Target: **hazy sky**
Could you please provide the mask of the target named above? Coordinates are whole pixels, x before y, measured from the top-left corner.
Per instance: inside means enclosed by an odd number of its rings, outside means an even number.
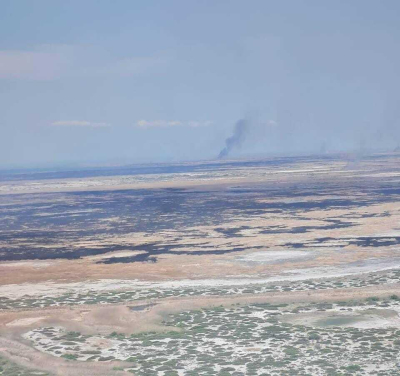
[[[379,148],[395,148],[400,141],[399,69],[400,65],[400,0],[288,0],[276,1],[162,0],[158,1],[88,0],[0,0],[0,166],[26,166],[80,162],[156,162],[216,158],[239,119],[246,118],[250,126],[245,142],[231,156]]]

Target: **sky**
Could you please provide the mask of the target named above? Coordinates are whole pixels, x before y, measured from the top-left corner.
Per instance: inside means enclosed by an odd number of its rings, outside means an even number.
[[[398,19],[400,4],[399,0],[284,0],[280,1],[264,0],[142,0],[68,0],[0,0],[0,167],[6,168],[95,163],[104,164],[170,162],[215,159],[224,148],[238,121],[243,118],[247,125],[241,142],[235,144],[229,154],[231,158],[284,154],[395,149],[400,143],[400,101],[399,97],[400,29]]]

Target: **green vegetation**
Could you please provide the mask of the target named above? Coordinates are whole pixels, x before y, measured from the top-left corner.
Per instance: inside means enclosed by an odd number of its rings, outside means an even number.
[[[161,289],[140,289],[132,291],[102,291],[98,292],[92,291],[86,294],[80,293],[69,293],[56,297],[44,296],[46,297],[33,297],[25,296],[19,299],[10,299],[6,297],[0,297],[0,310],[4,310],[20,308],[38,308],[42,307],[84,304],[110,304],[124,302],[130,302],[154,299],[161,299],[171,297],[196,296],[232,295],[249,294],[260,294],[269,292],[321,290],[364,287],[376,285],[390,284],[396,282],[400,282],[400,270],[396,269],[383,272],[371,273],[362,278],[320,280],[317,282],[309,280],[277,284],[270,283],[239,286],[213,287],[181,288],[165,290]],[[322,304],[320,310],[329,309],[329,304]],[[396,294],[391,296],[393,300],[399,299]],[[376,301],[377,297],[372,297],[371,300]]]
[[[149,332],[135,334],[130,336],[115,332],[106,337],[110,343],[107,349],[97,347],[91,339],[78,333],[64,333],[58,328],[42,328],[30,332],[27,338],[31,339],[38,348],[53,355],[81,361],[106,361],[120,360],[132,363],[128,370],[138,376],[161,372],[172,375],[181,370],[187,375],[258,375],[267,374],[300,375],[324,374],[329,375],[377,375],[386,376],[398,374],[396,362],[400,340],[400,331],[393,328],[360,329],[349,327],[312,327],[281,322],[280,318],[283,314],[290,315],[294,313],[316,313],[322,310],[337,312],[342,309],[349,310],[379,308],[382,304],[400,308],[400,301],[392,299],[381,301],[374,299],[368,299],[364,301],[354,301],[325,305],[319,303],[296,306],[265,304],[254,304],[245,306],[217,307],[169,315],[164,324],[172,329],[161,333]],[[80,347],[72,347],[64,344],[66,337],[80,343]],[[99,335],[91,338],[103,339]],[[43,339],[51,340],[44,344]]]
[[[24,367],[22,367],[12,362],[1,356],[0,357],[0,375],[3,376],[50,376],[50,374],[46,372],[37,370],[28,369]]]
[[[76,354],[64,354],[60,357],[62,357],[68,360],[74,360],[78,359],[78,355]]]

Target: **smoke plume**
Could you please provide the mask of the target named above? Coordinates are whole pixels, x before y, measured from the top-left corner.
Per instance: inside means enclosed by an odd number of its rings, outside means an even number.
[[[217,159],[222,159],[228,156],[232,151],[232,150],[240,148],[244,141],[245,140],[249,125],[245,119],[240,119],[235,125],[233,135],[229,137],[225,140],[225,146],[220,152]]]

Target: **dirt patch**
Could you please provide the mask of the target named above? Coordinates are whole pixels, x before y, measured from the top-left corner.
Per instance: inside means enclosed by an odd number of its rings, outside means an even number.
[[[327,327],[342,327],[365,328],[386,328],[393,327],[400,328],[400,319],[398,311],[387,309],[368,309],[364,310],[358,309],[349,312],[348,310],[333,312],[319,312],[305,313],[290,315],[283,315],[281,321],[290,323],[322,328]]]

